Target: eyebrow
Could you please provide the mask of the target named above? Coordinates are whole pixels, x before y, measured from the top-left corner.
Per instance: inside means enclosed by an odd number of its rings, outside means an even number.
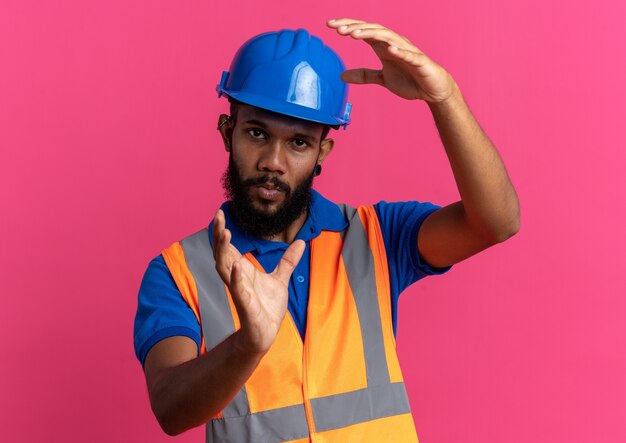
[[[242,124],[254,125],[258,126],[264,129],[269,129],[269,126],[265,123],[259,120],[253,119],[249,119],[251,120],[247,120]],[[298,138],[311,142],[313,142],[317,139],[315,137],[308,134],[300,133],[295,133],[293,137]]]
[[[261,127],[265,129],[267,129],[268,126],[263,122],[258,120],[252,119],[251,119],[244,122],[242,123],[247,124],[256,125]]]

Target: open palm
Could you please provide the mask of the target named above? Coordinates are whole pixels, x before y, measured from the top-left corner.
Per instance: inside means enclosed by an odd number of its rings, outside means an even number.
[[[263,353],[267,351],[275,339],[287,309],[289,279],[305,248],[304,242],[300,240],[293,242],[285,252],[279,263],[273,272],[268,274],[258,269],[230,243],[231,236],[230,231],[225,228],[224,212],[218,211],[213,224],[213,249],[216,262],[216,268],[220,276],[229,289],[239,317],[241,326],[239,337],[239,344],[246,352],[257,353]]]
[[[342,75],[342,79],[348,83],[361,84],[374,83],[385,87],[395,94],[406,99],[419,99],[434,103],[446,100],[452,93],[454,89],[454,82],[451,76],[439,65],[422,52],[406,38],[380,25],[347,18],[328,21],[328,26],[334,29],[341,35],[364,41],[370,45],[382,63],[382,69],[357,68],[345,71]]]

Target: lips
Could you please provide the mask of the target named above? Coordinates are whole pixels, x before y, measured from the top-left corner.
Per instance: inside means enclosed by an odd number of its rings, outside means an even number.
[[[270,200],[274,201],[280,198],[283,193],[284,192],[268,183],[264,183],[266,184],[259,185],[255,187],[257,195],[264,200]]]
[[[262,186],[268,189],[277,189],[281,191],[289,193],[290,189],[289,185],[276,177],[264,176],[245,180],[243,183],[244,186],[250,186],[248,187],[257,186]]]

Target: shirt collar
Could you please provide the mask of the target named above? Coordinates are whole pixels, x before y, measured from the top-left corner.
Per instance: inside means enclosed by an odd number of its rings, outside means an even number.
[[[296,238],[304,241],[308,241],[318,236],[324,230],[338,232],[343,231],[348,225],[348,224],[338,206],[325,198],[316,191],[311,189],[312,196],[307,217]],[[282,242],[278,242],[254,238],[241,231],[230,215],[228,208],[228,202],[224,202],[221,207],[225,215],[226,226],[232,233],[231,242],[242,254],[255,251],[261,254],[278,249],[286,249],[288,245]],[[212,232],[213,221],[211,221],[208,232]],[[209,236],[212,245],[212,236]]]

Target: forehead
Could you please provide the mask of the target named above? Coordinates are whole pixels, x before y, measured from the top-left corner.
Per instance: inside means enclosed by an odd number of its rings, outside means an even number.
[[[300,133],[312,134],[320,136],[325,125],[318,123],[300,119],[282,114],[277,113],[245,104],[238,104],[237,117],[237,121],[243,124],[250,122],[258,123],[262,123],[267,129],[271,129],[279,131],[286,131]]]

